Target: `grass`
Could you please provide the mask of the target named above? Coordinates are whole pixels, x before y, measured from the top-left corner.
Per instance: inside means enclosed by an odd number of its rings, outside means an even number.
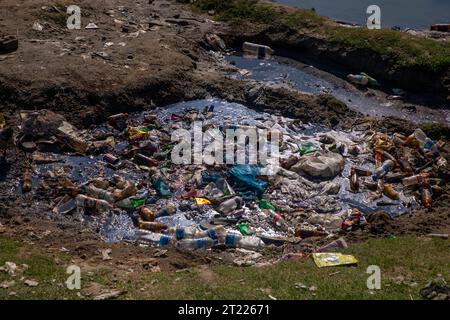
[[[441,72],[447,70],[450,66],[450,43],[440,42],[410,35],[394,30],[370,30],[363,28],[349,28],[338,26],[325,18],[308,9],[284,8],[265,3],[261,3],[257,0],[196,0],[193,4],[194,10],[207,11],[214,10],[217,19],[229,23],[240,30],[253,30],[248,24],[254,24],[264,27],[274,27],[283,29],[287,28],[294,32],[312,34],[318,37],[345,45],[351,48],[371,50],[379,55],[385,55],[393,60],[396,67],[416,67]],[[187,0],[178,0],[184,2]]]
[[[103,285],[128,291],[122,298],[143,299],[269,299],[269,295],[282,299],[421,299],[417,292],[440,273],[448,282],[450,278],[450,258],[448,254],[450,247],[448,240],[421,238],[407,236],[391,239],[371,239],[366,242],[350,246],[346,253],[355,255],[360,263],[354,267],[317,268],[311,259],[287,262],[260,268],[252,267],[237,267],[221,265],[209,267],[199,267],[183,272],[163,272],[159,273],[141,272],[119,275],[117,281],[111,280],[111,270],[99,268],[87,276],[82,274],[82,286],[93,280]],[[65,269],[70,262],[69,255],[63,254],[57,257],[61,263],[56,264],[54,257],[47,255],[39,248],[9,240],[0,238],[0,266],[6,261],[11,261],[17,264],[25,263],[30,266],[23,276],[39,281],[39,287],[27,288],[17,278],[14,287],[7,289],[0,289],[0,299],[9,299],[9,291],[15,291],[18,299],[72,299],[79,298],[75,292],[66,289],[63,284],[66,278]],[[369,265],[378,265],[381,269],[381,290],[369,290],[366,286],[367,277],[366,270]],[[309,287],[316,286],[316,291],[295,288],[295,283],[302,283]],[[10,279],[8,275],[0,272],[0,282]]]

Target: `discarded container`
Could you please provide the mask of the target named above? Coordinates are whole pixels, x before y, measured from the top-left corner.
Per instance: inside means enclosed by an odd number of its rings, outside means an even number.
[[[372,180],[375,181],[382,178],[395,167],[395,162],[391,160],[386,160],[380,167],[375,170],[372,176]]]
[[[382,193],[391,199],[396,200],[400,199],[399,198],[399,193],[391,186],[393,185],[388,184],[384,184],[382,191]]]
[[[247,224],[243,223],[239,223],[237,226],[238,230],[240,231],[242,235],[246,236],[250,236],[253,235],[253,232],[251,232],[249,226]]]
[[[119,114],[113,115],[109,117],[108,118],[108,124],[120,131],[124,131],[127,127],[127,123],[126,122],[128,118],[128,114],[126,113],[121,113]]]
[[[430,208],[432,205],[432,195],[430,190],[428,189],[430,188],[423,188],[421,192],[421,201],[422,205],[426,208]]]
[[[264,243],[260,238],[252,236],[243,236],[239,234],[235,233],[227,233],[225,238],[225,242],[226,246],[233,248],[241,248],[255,251],[261,249],[264,245]]]
[[[248,42],[244,42],[243,45],[243,51],[244,57],[262,59],[270,59],[274,52],[269,46],[261,45],[253,43]]]
[[[158,211],[156,215],[157,218],[161,217],[168,216],[175,214],[177,210],[177,208],[175,204],[169,204]]]
[[[174,234],[176,239],[179,240],[187,238],[210,238],[219,241],[223,241],[225,234],[225,230],[223,226],[219,226],[205,230],[201,230],[196,227],[172,227],[165,231],[169,234]]]
[[[79,208],[90,209],[88,210],[93,210],[98,213],[102,213],[107,212],[112,209],[112,206],[107,201],[94,198],[83,195],[77,195],[76,198],[77,205]]]
[[[424,132],[419,128],[414,131],[414,133],[407,138],[407,142],[405,143],[414,144],[414,139],[418,142],[422,152],[427,153],[429,152],[435,157],[439,156],[439,151],[436,145],[432,140],[428,138]]]
[[[141,207],[139,212],[141,217],[144,221],[153,222],[156,218],[156,213],[150,209],[145,207]]]
[[[177,248],[190,249],[205,249],[214,247],[217,243],[216,241],[208,237],[209,238],[189,239],[184,239],[177,241],[176,246]]]
[[[153,222],[147,221],[140,221],[139,224],[139,228],[142,229],[147,230],[158,233],[162,231],[162,230],[166,230],[168,227],[167,225],[159,223],[152,221]]]
[[[352,168],[351,171],[349,181],[350,179],[350,189],[355,192],[358,192],[360,187],[357,173],[355,168]]]
[[[276,207],[267,200],[265,199],[261,199],[259,202],[259,208],[262,209],[267,209],[271,210],[276,211]]]
[[[217,211],[223,214],[228,214],[242,207],[244,203],[243,199],[241,197],[237,196],[223,202],[218,206]]]
[[[108,153],[109,154],[105,154],[103,158],[106,162],[114,165],[118,164],[120,161],[120,159],[112,154]]]
[[[172,243],[174,243],[174,239],[171,237],[167,235],[161,234],[145,231],[139,231],[136,233],[137,239],[138,241],[142,241],[154,246],[166,246]]]
[[[407,177],[402,180],[403,185],[406,187],[423,184],[428,184],[430,180],[431,176],[431,174],[429,173],[421,173],[423,174],[418,174],[413,176]]]
[[[159,165],[159,162],[156,160],[139,153],[137,153],[134,158],[134,160],[137,164],[144,165],[150,167],[155,167]]]
[[[87,194],[88,196],[103,200],[105,200],[110,203],[114,203],[116,199],[115,198],[112,193],[106,190],[98,188],[92,185],[88,185],[90,186],[83,186],[82,188],[82,192]]]
[[[353,265],[358,263],[357,259],[354,256],[350,255],[346,255],[339,253],[313,253],[313,257],[314,261],[319,268],[326,267],[345,265]]]
[[[64,121],[62,125],[56,130],[55,135],[61,142],[65,144],[69,147],[80,153],[85,154],[88,148],[88,144],[84,140],[78,136],[74,127],[69,123]]]
[[[306,154],[312,153],[320,150],[314,143],[310,142],[308,142],[301,144],[299,147],[299,151],[301,156],[305,155]]]
[[[22,191],[25,193],[30,192],[32,189],[32,179],[31,170],[27,169],[25,169],[22,178]]]

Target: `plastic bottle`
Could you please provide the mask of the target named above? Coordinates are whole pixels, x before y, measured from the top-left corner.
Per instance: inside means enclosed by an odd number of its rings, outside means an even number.
[[[140,212],[140,217],[145,221],[152,222],[156,219],[156,215],[155,212],[150,209],[146,207],[141,207]]]
[[[29,169],[25,169],[25,170],[22,177],[22,191],[25,193],[30,192],[32,188],[32,177],[31,172]]]
[[[399,162],[400,166],[404,172],[412,173],[413,171],[413,170],[407,156],[405,156],[401,158]]]
[[[99,213],[103,213],[108,211],[112,209],[112,208],[111,204],[104,200],[102,200],[86,196],[87,195],[77,195],[75,199],[78,207],[81,208],[94,210]]]
[[[171,237],[167,235],[140,230],[136,232],[136,237],[138,241],[141,241],[149,244],[153,246],[165,246],[171,243],[174,243],[175,240]]]
[[[134,158],[134,161],[138,164],[150,167],[154,167],[158,166],[159,162],[156,160],[146,156],[140,153],[137,153]]]
[[[193,226],[191,227],[187,227],[183,228],[177,227],[173,227],[166,230],[166,234],[174,234],[176,239],[179,240],[189,238],[209,238],[220,241],[224,241],[224,236],[226,232],[223,226],[219,226],[205,230],[199,230],[197,227]]]
[[[92,185],[88,185],[90,186],[83,186],[82,191],[83,192],[87,194],[87,195],[98,199],[105,200],[110,203],[114,203],[116,199],[115,198],[112,193],[106,190],[98,188]]]
[[[128,198],[123,199],[115,203],[116,206],[123,209],[135,209],[142,206],[146,203],[146,199],[145,197],[139,198],[132,197],[128,197]]]
[[[175,204],[171,203],[170,203],[158,211],[156,215],[157,218],[161,217],[168,216],[175,214],[177,210],[177,206]]]
[[[419,143],[419,145],[421,149],[424,153],[430,152],[435,156],[439,156],[439,152],[437,147],[435,143],[430,139],[429,139],[423,131],[419,128],[417,129],[416,129],[412,135]]]
[[[120,159],[112,154],[108,153],[104,155],[103,159],[108,163],[115,165],[119,163],[120,161]]]
[[[372,176],[372,180],[375,181],[381,178],[394,168],[395,164],[395,162],[391,160],[386,160],[380,167],[375,170],[373,175]]]
[[[399,193],[391,186],[393,185],[388,184],[384,184],[383,188],[382,189],[382,193],[391,199],[396,200],[400,199],[399,198]]]
[[[236,196],[221,203],[217,209],[217,211],[223,214],[228,214],[232,212],[237,209],[241,208],[242,207],[244,202],[242,198],[238,196]]]
[[[128,181],[124,181],[116,184],[120,189],[116,189],[113,193],[113,195],[116,200],[117,201],[133,196],[137,193],[137,189],[136,188],[135,183]]]
[[[265,212],[268,212],[272,220],[272,223],[278,227],[282,230],[286,232],[289,232],[290,230],[289,226],[283,217],[275,212],[270,210],[265,210]]]
[[[431,174],[427,173],[423,173],[408,177],[407,177],[402,180],[403,185],[407,187],[408,186],[412,186],[421,184],[428,183],[431,177]]]
[[[378,168],[382,165],[382,156],[381,152],[377,151],[375,153],[375,167]]]
[[[188,239],[184,239],[177,241],[176,246],[177,248],[190,249],[202,249],[211,248],[217,244],[217,241],[207,237],[208,238]]]
[[[225,242],[226,246],[233,248],[241,248],[255,251],[262,248],[264,246],[264,242],[259,238],[254,236],[243,236],[237,233],[227,233],[225,238]]]
[[[365,169],[356,167],[352,167],[351,170],[353,170],[354,169],[359,176],[370,176],[372,175],[372,171]]]
[[[168,227],[167,225],[155,222],[144,221],[140,221],[139,224],[139,228],[142,229],[151,231],[159,233],[160,232],[163,230],[167,229]]]
[[[352,191],[356,192],[358,191],[360,186],[359,183],[358,176],[355,168],[352,168],[351,171],[349,179],[350,181],[350,187]]]
[[[430,188],[423,188],[422,190],[421,199],[422,205],[426,208],[430,208],[432,205],[432,195],[430,190],[428,189]]]

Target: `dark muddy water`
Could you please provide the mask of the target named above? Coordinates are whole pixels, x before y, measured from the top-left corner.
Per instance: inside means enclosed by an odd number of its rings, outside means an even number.
[[[414,104],[415,112],[407,109],[411,104],[396,100],[388,100],[388,95],[382,92],[372,90],[368,91],[362,91],[340,78],[320,70],[312,66],[306,65],[290,59],[277,57],[271,60],[261,60],[244,58],[240,56],[233,55],[226,58],[229,61],[233,61],[238,68],[250,70],[251,74],[246,76],[254,79],[267,82],[286,83],[298,90],[314,94],[327,93],[332,95],[344,102],[351,108],[364,114],[372,116],[381,117],[391,116],[408,120],[416,123],[429,122],[433,122],[450,123],[450,111],[442,109],[431,109],[425,106],[418,104]]]
[[[450,23],[450,0],[337,0],[276,0],[275,2],[303,8],[315,8],[317,13],[338,20],[355,23],[362,25],[366,25],[367,17],[366,11],[369,5],[378,5],[381,10],[381,21],[382,27],[388,27],[399,26],[403,28],[425,29],[429,29],[430,25],[437,23]]]

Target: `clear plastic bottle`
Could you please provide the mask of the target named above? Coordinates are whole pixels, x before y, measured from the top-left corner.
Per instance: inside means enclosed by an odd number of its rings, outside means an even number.
[[[372,180],[375,181],[383,177],[395,167],[395,162],[389,159],[390,160],[386,160],[380,167],[375,170],[372,176]]]
[[[408,186],[412,186],[421,184],[426,183],[428,183],[431,177],[431,174],[427,173],[422,173],[413,176],[407,177],[402,180],[403,185],[407,187]]]
[[[108,211],[112,209],[112,205],[106,201],[86,196],[87,195],[77,195],[76,199],[77,207],[80,208],[95,210],[98,213],[103,213]]]
[[[166,230],[166,234],[173,234],[177,240],[189,238],[209,238],[223,242],[224,238],[226,232],[223,226],[219,226],[205,230],[201,230],[194,226],[188,227],[173,227]]]
[[[231,233],[227,233],[225,237],[225,242],[226,246],[233,248],[241,248],[255,251],[262,248],[264,246],[264,242],[259,238],[254,236],[243,236],[239,234],[232,232]]]
[[[142,221],[140,221],[139,224],[139,228],[142,229],[147,230],[158,233],[168,228],[168,226],[167,225],[156,222]]]
[[[110,203],[114,203],[115,202],[115,198],[112,193],[100,188],[98,188],[93,185],[87,185],[89,186],[85,186],[82,188],[82,192],[86,193],[87,195],[98,199],[105,200]]]
[[[244,202],[242,198],[238,196],[236,196],[221,203],[217,209],[217,211],[218,211],[223,214],[228,214],[232,212],[237,209],[241,208]]]
[[[435,156],[439,156],[439,152],[437,147],[435,143],[429,138],[426,135],[420,128],[419,128],[414,131],[414,132],[412,136],[418,141],[423,152],[430,152]]]
[[[165,246],[169,244],[174,243],[174,239],[171,237],[167,235],[141,230],[140,230],[136,232],[136,237],[137,241],[139,241],[144,242],[153,246]]]
[[[207,238],[189,239],[182,239],[178,241],[177,240],[176,246],[177,248],[192,249],[202,249],[211,248],[217,244],[217,241],[208,237]]]

